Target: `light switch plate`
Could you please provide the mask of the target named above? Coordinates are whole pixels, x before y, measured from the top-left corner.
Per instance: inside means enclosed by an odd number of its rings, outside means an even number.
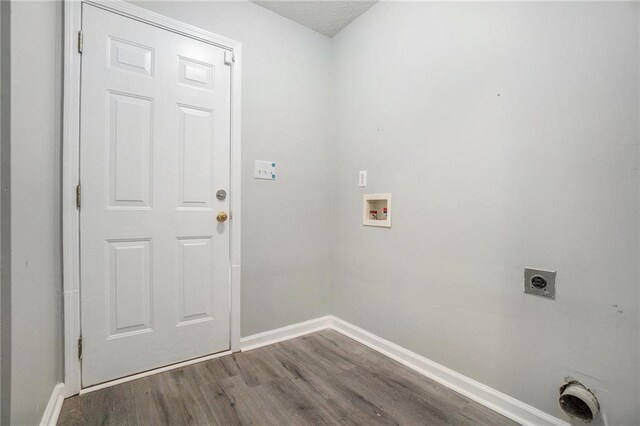
[[[358,184],[359,182],[359,187],[363,188],[367,186],[367,171],[359,171],[359,177]]]
[[[275,180],[276,178],[276,163],[272,161],[267,161],[255,160],[254,165],[254,179]]]

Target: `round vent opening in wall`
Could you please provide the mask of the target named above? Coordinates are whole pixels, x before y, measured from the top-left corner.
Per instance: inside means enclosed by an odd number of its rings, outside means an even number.
[[[570,418],[587,423],[591,422],[598,414],[600,410],[599,402],[592,392],[578,381],[572,381],[567,383],[560,388],[560,395],[559,402],[562,409]]]

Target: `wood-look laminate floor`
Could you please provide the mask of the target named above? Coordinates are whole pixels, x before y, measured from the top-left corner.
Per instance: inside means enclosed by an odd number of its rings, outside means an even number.
[[[325,330],[302,337],[247,352],[234,354],[184,367],[71,398],[64,401],[58,425],[322,425],[326,424],[355,425],[389,424],[410,425],[516,425],[512,421],[454,392],[392,360],[334,331]]]

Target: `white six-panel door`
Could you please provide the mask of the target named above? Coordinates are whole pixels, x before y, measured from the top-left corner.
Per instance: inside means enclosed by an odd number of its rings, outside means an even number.
[[[83,44],[81,82],[80,176],[82,197],[80,215],[81,251],[81,320],[83,344],[82,385],[88,386],[177,362],[229,349],[230,276],[228,223],[216,222],[217,211],[228,211],[228,199],[217,200],[216,190],[229,190],[230,108],[230,68],[225,63],[223,49],[89,5],[83,5]]]

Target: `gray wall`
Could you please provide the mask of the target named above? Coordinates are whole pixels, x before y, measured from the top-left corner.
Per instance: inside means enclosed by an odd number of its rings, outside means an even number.
[[[242,335],[248,335],[328,314],[330,309],[330,224],[327,210],[330,203],[329,164],[331,49],[330,39],[248,2],[168,2],[148,3],[143,6],[163,14],[243,42],[243,172]],[[11,423],[33,424],[39,421],[55,384],[63,379],[61,308],[61,173],[61,62],[62,6],[53,2],[14,2],[11,19],[12,112],[11,121],[11,215],[2,219],[11,223],[11,304],[12,356],[6,360],[11,369]],[[276,182],[252,180],[254,159],[273,160],[279,162],[279,176]]]
[[[376,5],[334,38],[335,127],[333,297],[333,314],[560,418],[557,389],[566,375],[576,377],[597,391],[610,424],[635,424],[638,419],[638,237],[639,233],[638,118],[638,3],[469,3],[383,2]],[[371,228],[361,226],[362,193],[393,192],[393,229]],[[558,270],[558,296],[556,302],[522,294],[524,266]],[[357,188],[357,170],[368,170],[369,188]]]
[[[144,2],[144,7],[243,42],[243,249],[242,336],[248,335],[331,313],[557,416],[557,387],[566,374],[577,377],[597,391],[611,424],[629,424],[638,418],[639,218],[638,194],[639,76],[638,53],[638,4],[500,3],[380,3],[331,40],[250,3]],[[57,3],[12,3],[11,194],[12,301],[11,421],[18,424],[38,423],[55,383],[62,379],[60,224],[60,111],[61,9]],[[362,193],[390,191],[394,195],[393,229],[363,228],[360,222]],[[522,268],[526,265],[558,270],[558,301],[552,302],[522,295]],[[280,178],[275,182],[252,180],[253,159],[277,160]],[[369,170],[369,188],[357,189],[357,170]]]
[[[10,312],[10,277],[8,273],[10,269],[10,230],[9,226],[10,222],[8,189],[10,178],[9,172],[10,142],[10,72],[10,1],[0,2],[0,424],[9,424],[10,402],[10,361],[9,350],[11,341]]]
[[[325,315],[330,312],[330,214],[330,128],[331,44],[328,38],[249,2],[142,2],[136,4],[176,19],[233,39],[243,43],[242,108],[242,312],[241,335],[245,336]],[[253,160],[275,160],[278,164],[277,182],[253,180]]]
[[[62,380],[61,251],[60,161],[61,147],[61,58],[62,8],[59,2],[15,2],[11,4],[11,191],[11,327],[11,424],[38,424],[55,385]]]

